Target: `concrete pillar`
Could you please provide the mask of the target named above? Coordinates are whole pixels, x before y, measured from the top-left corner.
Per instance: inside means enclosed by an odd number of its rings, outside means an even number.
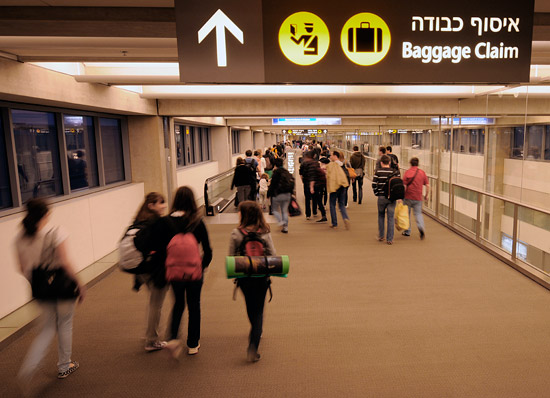
[[[247,149],[248,150],[253,150],[253,141],[252,136],[253,132],[250,130],[240,130],[240,149],[241,153],[245,153]]]
[[[164,145],[164,136],[163,131],[162,118],[157,116],[128,116],[128,123],[129,140],[132,176],[133,182],[143,182],[145,193],[154,191],[162,193],[167,198],[172,194],[168,192],[166,157]]]
[[[230,128],[226,127],[211,127],[211,141],[212,159],[218,161],[219,167],[220,172],[227,170],[233,166],[231,161],[232,157],[231,136],[230,132]],[[242,148],[242,141],[241,146]]]
[[[254,132],[255,142],[255,148],[253,149],[258,149],[262,150],[262,153],[265,146],[265,136],[263,132]]]

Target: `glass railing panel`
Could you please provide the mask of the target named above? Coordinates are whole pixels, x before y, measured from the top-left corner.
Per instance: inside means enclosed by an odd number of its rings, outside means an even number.
[[[510,207],[505,201],[482,194],[481,207],[481,235],[482,243],[489,244],[489,246],[507,259],[511,259],[513,243],[513,204],[511,207],[511,215],[510,212]]]
[[[225,206],[233,199],[234,193],[231,189],[231,185],[234,173],[234,168],[206,180],[205,185],[205,206],[208,214],[211,215],[210,210],[213,206],[216,207],[216,211],[222,211]]]
[[[550,215],[544,212],[519,206],[518,211],[518,236],[516,248],[516,258],[529,264],[546,273],[550,273]]]
[[[462,187],[454,186],[454,209],[453,216],[454,224],[463,228],[467,231],[475,235],[476,231],[477,209],[477,193]]]

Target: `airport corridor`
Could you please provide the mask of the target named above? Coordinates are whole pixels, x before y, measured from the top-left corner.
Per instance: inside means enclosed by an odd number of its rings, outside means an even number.
[[[201,352],[195,356],[182,355],[179,362],[170,359],[166,352],[147,353],[142,349],[147,295],[145,286],[138,294],[131,290],[133,277],[116,270],[90,289],[85,302],[77,310],[74,323],[73,359],[80,362],[81,368],[67,380],[56,380],[56,352],[52,347],[33,383],[36,397],[337,397],[547,397],[550,385],[547,369],[550,347],[547,331],[550,327],[550,296],[548,291],[436,222],[426,217],[426,240],[420,241],[416,228],[408,239],[397,232],[392,246],[377,241],[376,202],[365,180],[365,202],[361,205],[349,202],[352,229],[346,232],[341,222],[337,230],[306,220],[304,216],[292,218],[287,236],[274,224],[272,234],[277,253],[290,256],[291,265],[288,279],[273,278],[273,302],[266,303],[263,338],[260,347],[262,358],[257,364],[245,362],[249,327],[242,293],[233,301],[233,283],[225,277],[224,261],[233,224],[207,224],[215,257],[206,276],[202,294]],[[37,330],[33,328],[1,351],[0,382],[6,398],[19,396],[15,377],[24,355]],[[170,311],[171,297],[169,292],[163,314],[165,324]],[[186,337],[186,322],[182,322],[182,338]]]

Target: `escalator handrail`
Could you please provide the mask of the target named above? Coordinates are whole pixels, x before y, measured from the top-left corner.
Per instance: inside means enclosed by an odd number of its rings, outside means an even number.
[[[234,174],[235,168],[236,167],[234,167],[225,171],[214,176],[210,177],[205,180],[204,189],[204,199],[205,207],[207,210],[209,206],[208,189],[208,184],[213,181],[220,178],[228,176],[232,174]]]

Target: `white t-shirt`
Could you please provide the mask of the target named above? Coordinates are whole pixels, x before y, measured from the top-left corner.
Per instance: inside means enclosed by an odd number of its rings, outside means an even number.
[[[68,235],[62,227],[57,227],[46,225],[42,230],[38,231],[34,237],[30,238],[24,236],[24,232],[20,231],[16,239],[15,245],[22,267],[24,276],[30,280],[32,274],[32,270],[40,264],[42,251],[43,250],[45,238],[48,233],[54,233],[55,235],[54,245],[57,247],[67,239]],[[59,261],[55,261],[54,264],[59,264]],[[48,237],[48,241],[52,238]]]

